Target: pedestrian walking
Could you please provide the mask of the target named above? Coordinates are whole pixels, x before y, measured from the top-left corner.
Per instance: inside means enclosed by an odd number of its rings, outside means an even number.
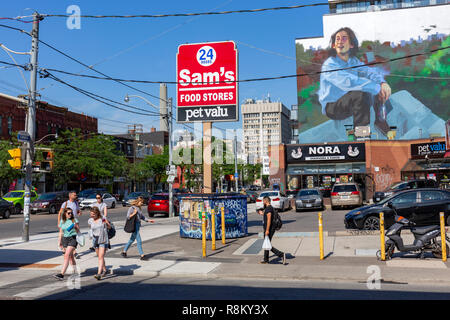
[[[75,271],[76,263],[74,253],[77,247],[77,233],[80,231],[78,219],[75,218],[73,210],[70,208],[65,208],[61,216],[61,220],[59,226],[60,231],[58,239],[61,249],[64,249],[64,261],[61,273],[53,276],[59,280],[64,280],[64,275],[70,263]]]
[[[74,218],[78,219],[78,217],[82,215],[77,199],[77,195],[76,191],[70,191],[69,194],[69,199],[62,204],[60,209],[58,213],[58,219],[57,226],[59,227],[61,220],[61,218],[65,209],[69,208],[73,211]],[[74,255],[76,259],[79,259],[79,255],[75,250]],[[65,253],[65,249],[63,249],[63,253]],[[58,243],[59,247],[61,243]]]
[[[109,246],[108,232],[107,229],[111,227],[110,223],[101,213],[98,207],[94,206],[90,209],[90,214],[91,218],[87,221],[91,229],[91,233],[93,237],[93,246],[96,253],[98,257],[98,271],[95,277],[98,281],[103,277],[109,272],[106,268],[105,259],[104,259],[107,249]]]
[[[274,217],[275,213],[274,209],[271,205],[271,198],[267,196],[263,198],[264,210],[258,210],[258,214],[263,215],[263,223],[264,237],[268,236],[271,242],[274,233],[275,235],[274,221]],[[284,266],[286,263],[286,254],[278,250],[272,246],[271,251],[281,259]],[[269,250],[264,250],[264,259],[259,263],[264,264],[269,263]]]
[[[96,197],[96,203],[92,206],[98,208],[100,213],[102,217],[107,218],[107,205],[103,202],[103,198],[101,194],[97,192]],[[94,243],[94,237],[93,240],[92,247],[89,249],[92,251],[96,251]]]
[[[154,220],[150,220],[146,219],[142,212],[142,208],[141,208],[144,203],[143,197],[139,196],[137,199],[131,202],[131,206],[127,213],[127,220],[131,220],[132,218],[136,216],[135,221],[135,229],[121,254],[123,257],[127,257],[127,252],[129,248],[133,243],[136,239],[138,249],[140,256],[140,260],[145,260],[145,256],[142,247],[142,240],[140,234],[140,230],[141,224],[140,220],[143,220],[147,222],[154,223]]]

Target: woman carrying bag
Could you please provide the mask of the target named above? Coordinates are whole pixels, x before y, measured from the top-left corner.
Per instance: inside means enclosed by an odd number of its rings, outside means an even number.
[[[91,218],[87,221],[90,226],[93,238],[93,246],[95,250],[98,257],[98,272],[94,277],[99,280],[109,272],[107,271],[104,257],[106,252],[109,245],[108,232],[108,228],[111,228],[110,222],[106,218],[102,216],[98,207],[92,207],[90,210],[90,214]]]
[[[65,208],[63,212],[59,226],[60,229],[58,242],[60,245],[61,249],[64,249],[64,261],[61,273],[54,276],[58,280],[64,280],[64,275],[70,263],[75,271],[76,263],[74,253],[78,245],[77,240],[77,233],[80,233],[79,222],[74,216],[73,210],[70,208]]]
[[[125,231],[132,234],[122,253],[120,254],[124,257],[127,257],[127,252],[129,248],[133,243],[136,239],[138,249],[140,256],[140,260],[145,260],[145,256],[142,247],[142,240],[139,232],[140,230],[141,224],[140,220],[145,220],[143,221],[154,223],[154,220],[150,220],[146,219],[142,212],[141,208],[144,203],[144,199],[142,197],[138,197],[137,199],[131,202],[131,206],[127,213],[127,219],[125,227]]]

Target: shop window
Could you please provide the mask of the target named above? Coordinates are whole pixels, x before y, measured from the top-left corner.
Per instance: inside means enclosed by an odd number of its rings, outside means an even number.
[[[8,117],[7,123],[8,125],[8,135],[11,136],[12,134],[12,117]]]

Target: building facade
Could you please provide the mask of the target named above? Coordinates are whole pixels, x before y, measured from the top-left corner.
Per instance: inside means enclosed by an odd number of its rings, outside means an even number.
[[[80,129],[82,133],[86,134],[97,133],[98,129],[98,123],[97,119],[86,115],[69,111],[67,108],[54,106],[43,101],[38,101],[36,105],[36,121],[35,128],[36,132],[35,141],[37,141],[49,134],[55,134],[67,130],[71,130],[76,128]],[[15,97],[0,93],[0,138],[6,140],[11,139],[14,132],[25,130],[26,112],[27,100],[21,98]]]
[[[245,103],[241,105],[243,128],[244,150],[249,163],[263,163],[263,159],[269,156],[269,145],[277,145],[281,143],[290,143],[291,131],[289,123],[290,119],[290,114],[289,109],[280,102],[271,102],[270,99],[264,100],[259,100],[247,99]]]

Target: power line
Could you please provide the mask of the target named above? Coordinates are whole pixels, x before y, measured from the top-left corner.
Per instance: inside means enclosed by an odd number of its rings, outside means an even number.
[[[362,68],[360,67],[379,65],[401,60],[408,59],[420,56],[432,54],[432,53],[443,50],[446,50],[450,48],[450,46],[446,46],[428,51],[389,59],[385,59],[380,61],[372,62],[364,64],[358,66],[354,66],[343,68],[327,70],[322,70],[314,72],[291,75],[272,77],[257,78],[251,79],[228,81],[219,81],[213,83],[238,83],[251,82],[273,80],[283,79],[297,77],[310,76],[325,73],[335,72],[353,69]],[[113,79],[109,77],[100,77],[88,75],[77,74],[66,71],[51,68],[44,69],[42,70],[46,70],[84,78],[88,78],[102,80],[110,80],[122,82],[129,82],[140,83],[153,84],[158,83],[175,84],[179,84],[178,82],[170,81],[155,81],[141,80],[119,79]],[[211,82],[195,82],[195,84],[208,84]],[[183,82],[183,84],[188,84],[193,82]]]
[[[166,14],[154,15],[95,15],[73,15],[63,14],[65,15],[57,14],[43,14],[42,17],[47,17],[78,18],[76,17],[85,18],[92,18],[96,19],[107,18],[121,18],[125,19],[132,18],[157,18],[176,17],[199,16],[216,15],[220,15],[240,13],[257,13],[266,11],[289,10],[310,7],[324,6],[328,6],[328,3],[316,3],[314,4],[306,4],[291,6],[274,7],[270,8],[250,9],[233,10],[216,12],[183,13]]]

